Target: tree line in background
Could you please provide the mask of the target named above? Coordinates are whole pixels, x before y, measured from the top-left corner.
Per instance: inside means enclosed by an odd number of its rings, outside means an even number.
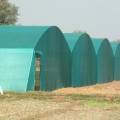
[[[73,33],[87,33],[84,31],[78,30],[74,30]]]
[[[112,41],[115,42],[120,42],[120,40],[114,40],[116,41]]]

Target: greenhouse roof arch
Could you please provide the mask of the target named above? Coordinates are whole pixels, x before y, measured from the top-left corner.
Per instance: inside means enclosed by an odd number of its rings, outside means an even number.
[[[35,68],[35,56],[37,57],[41,56],[41,61],[40,80],[40,90],[45,91],[49,91],[63,87],[66,87],[70,86],[70,72],[69,72],[71,68],[71,55],[70,50],[66,41],[62,33],[58,27],[54,26],[0,26],[0,59],[4,60],[0,64],[0,84],[3,89],[3,90],[12,91],[23,91],[34,90]],[[2,68],[4,64],[5,68]],[[6,71],[6,73],[3,72]]]
[[[97,83],[104,83],[113,81],[113,79],[114,73],[113,75],[114,69],[114,55],[110,44],[108,40],[109,39],[103,38],[92,38],[92,40],[94,47],[96,51],[97,57]]]
[[[119,53],[117,53],[117,49],[119,49],[120,43],[120,42],[110,42],[114,55],[118,55],[117,54],[119,55]]]
[[[120,42],[111,42],[111,46],[114,54],[114,80],[120,80]]]
[[[88,34],[84,33],[85,34],[75,33],[65,33],[64,35],[67,41],[71,51],[72,55],[72,86],[75,87],[85,86],[89,85],[96,84],[96,54],[91,40]]]

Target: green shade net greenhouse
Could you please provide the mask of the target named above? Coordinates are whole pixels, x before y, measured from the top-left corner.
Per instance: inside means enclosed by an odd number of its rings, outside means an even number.
[[[114,80],[120,80],[120,43],[118,42],[112,42],[111,44],[110,42],[114,55]]]
[[[50,27],[45,27],[19,26],[0,26],[0,61],[1,59],[0,66],[0,86],[4,89],[2,90],[11,91],[17,91],[21,92],[30,90],[34,90],[35,82],[35,58],[39,57],[41,61],[40,66],[41,66],[40,71],[40,90],[45,91],[51,91],[60,88],[65,87],[69,87],[71,84],[71,78],[70,74],[71,68],[71,53],[68,45],[64,37],[59,28],[55,27],[56,26]]]
[[[72,87],[77,87],[91,85],[96,84],[96,54],[91,40],[88,34],[84,33],[85,34],[73,33],[65,33],[64,35],[67,41],[71,51],[72,55],[72,69],[71,73],[73,74],[71,74],[72,80]]]
[[[97,83],[104,83],[113,81],[114,73],[114,57],[112,49],[108,40],[109,39],[103,39],[93,38],[92,40],[94,47],[96,51],[97,57]]]

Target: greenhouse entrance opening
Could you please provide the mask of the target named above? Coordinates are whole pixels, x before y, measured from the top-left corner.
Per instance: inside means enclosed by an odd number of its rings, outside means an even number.
[[[36,62],[35,67],[35,86],[34,90],[37,91],[41,90],[40,89],[40,58],[36,58],[35,64]]]

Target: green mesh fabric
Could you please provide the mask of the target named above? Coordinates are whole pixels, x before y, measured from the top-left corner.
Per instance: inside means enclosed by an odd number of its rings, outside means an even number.
[[[108,40],[109,39],[103,39],[93,38],[92,40],[94,47],[96,51],[97,57],[97,83],[104,83],[113,81],[114,71],[114,57],[112,49]]]
[[[67,41],[71,51],[72,55],[72,85],[74,87],[85,86],[89,85],[96,84],[96,54],[91,40],[88,34],[80,34],[74,33],[76,34],[69,33],[65,33],[64,35]]]
[[[33,55],[30,68],[29,71],[29,78],[28,76],[27,80],[28,78],[27,87],[26,91],[29,91],[34,90],[35,84],[35,52],[33,52]]]
[[[112,48],[114,55],[116,54],[117,47],[118,47],[120,43],[118,42],[110,42],[110,44]]]
[[[0,48],[32,48],[34,49],[37,43],[40,39],[43,34],[48,30],[52,28],[50,27],[39,27],[35,26],[37,27],[27,26],[0,26]]]
[[[0,84],[3,89],[3,90],[14,91],[23,91],[32,90],[34,89],[35,67],[35,57],[40,57],[41,61],[40,76],[40,90],[45,91],[49,91],[64,87],[69,87],[71,84],[71,78],[70,74],[71,68],[71,53],[67,43],[63,35],[59,29],[60,28],[54,27],[47,27],[17,26],[0,26],[0,56],[1,60],[3,60],[1,63],[0,72]],[[7,61],[11,61],[12,65],[8,62]],[[12,66],[16,66],[14,67],[12,69]],[[6,58],[6,62],[4,59]],[[28,53],[25,52],[28,51]],[[13,71],[11,70],[14,69]]]
[[[60,30],[55,29],[54,27],[47,31],[47,33],[42,36],[40,42],[39,40],[36,46],[35,45],[35,50],[38,51],[42,51],[41,59],[41,63],[42,69],[40,72],[40,86],[41,90],[47,90],[45,89],[49,88],[49,90],[57,89],[64,86],[65,87],[70,87],[71,83],[71,78],[70,74],[71,68],[71,53],[67,43],[63,35]],[[51,85],[55,85],[53,86],[51,88]],[[42,86],[45,85],[47,86]],[[49,41],[48,39],[49,37]]]
[[[14,91],[21,92],[26,91],[27,88],[28,80],[31,66],[32,67],[34,66],[30,63],[32,63],[33,53],[33,49],[0,49],[0,61],[1,59],[0,66],[0,86],[1,86],[3,90],[10,91]],[[29,82],[32,82],[33,84],[33,86],[30,86],[30,89],[33,90],[34,90],[34,81],[34,77],[31,76],[30,80],[29,78]]]
[[[118,42],[112,42],[111,45],[114,55],[114,80],[120,80],[120,43]]]

